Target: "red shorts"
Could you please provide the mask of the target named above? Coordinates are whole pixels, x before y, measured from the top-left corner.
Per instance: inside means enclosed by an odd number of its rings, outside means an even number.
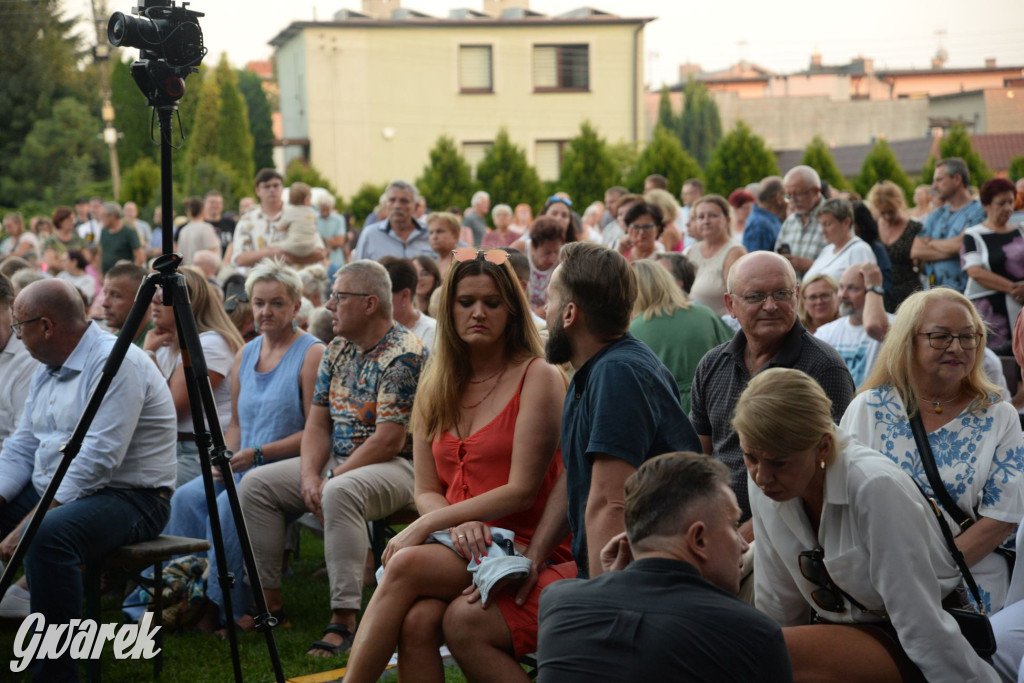
[[[535,652],[537,647],[539,601],[542,590],[547,586],[561,579],[578,577],[578,570],[574,561],[544,567],[539,574],[538,580],[523,605],[516,605],[511,587],[507,588],[494,597],[494,604],[500,609],[511,633],[515,658]]]

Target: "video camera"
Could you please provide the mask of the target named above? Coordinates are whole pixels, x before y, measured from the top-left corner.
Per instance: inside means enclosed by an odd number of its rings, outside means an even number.
[[[207,53],[198,19],[205,14],[188,9],[188,2],[182,2],[180,8],[171,0],[141,0],[139,5],[131,10],[134,17],[117,11],[109,18],[107,34],[110,45],[117,47],[136,48],[140,50],[140,58],[131,65],[132,76],[149,101],[151,106],[173,106],[185,92],[184,79],[190,74],[198,71],[198,67]]]

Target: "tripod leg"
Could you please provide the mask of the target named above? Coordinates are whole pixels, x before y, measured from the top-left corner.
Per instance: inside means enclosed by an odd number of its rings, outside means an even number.
[[[227,563],[212,476],[212,467],[217,467],[220,472],[234,520],[246,570],[251,583],[258,612],[255,618],[256,630],[265,635],[276,679],[283,683],[284,676],[272,631],[277,622],[268,612],[240,505],[220,422],[196,323],[190,306],[183,276],[178,274],[173,277],[173,288],[170,299],[174,307],[188,393],[199,453],[216,560],[218,564],[225,610],[229,621],[228,633],[237,680],[241,680],[241,674],[230,594],[234,580],[242,580],[226,573]],[[168,289],[165,285],[165,302],[168,302]]]

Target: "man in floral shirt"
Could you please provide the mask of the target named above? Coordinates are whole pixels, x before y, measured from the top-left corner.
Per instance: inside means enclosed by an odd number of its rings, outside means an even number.
[[[361,603],[362,577],[369,544],[365,521],[383,518],[413,503],[414,485],[411,442],[407,427],[420,374],[428,353],[417,337],[392,319],[391,283],[387,271],[376,262],[361,259],[340,269],[327,305],[333,316],[333,328],[338,337],[329,345],[322,360],[302,440],[300,456],[257,468],[243,479],[240,497],[269,610],[278,613],[283,605],[280,579],[286,517],[311,511],[323,522],[325,554],[331,592],[332,619],[322,639],[310,647],[310,655],[330,656],[350,649]]]

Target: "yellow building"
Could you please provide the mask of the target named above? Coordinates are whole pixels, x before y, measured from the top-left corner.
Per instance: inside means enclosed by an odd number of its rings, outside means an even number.
[[[529,10],[520,3],[488,0],[489,13],[455,9],[447,19],[433,18],[398,7],[396,0],[364,1],[364,13],[342,10],[329,22],[294,22],[273,39],[280,98],[285,163],[302,155],[332,182],[342,196],[352,196],[363,183],[418,178],[427,162],[429,150],[442,134],[453,138],[471,166],[478,162],[502,125],[545,180],[557,177],[563,143],[576,135],[582,120],[589,119],[608,142],[644,140],[643,28],[650,18],[624,18],[585,8],[551,18]],[[372,17],[375,6],[387,5],[385,19]]]

